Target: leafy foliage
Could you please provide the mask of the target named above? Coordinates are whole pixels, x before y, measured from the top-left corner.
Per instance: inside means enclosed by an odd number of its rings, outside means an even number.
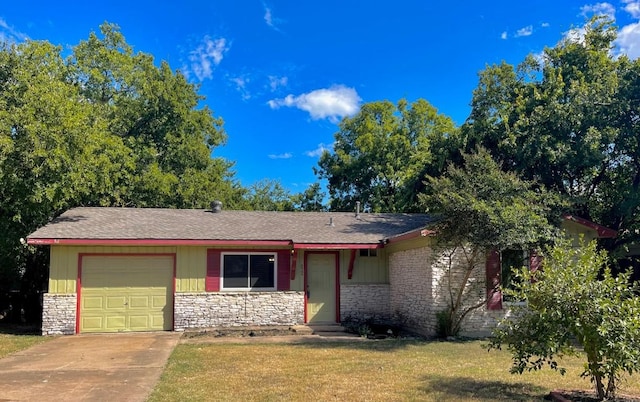
[[[7,289],[19,287],[19,278],[40,278],[47,275],[25,272],[34,269],[46,273],[46,253],[34,254],[34,250],[22,246],[18,240],[72,206],[206,207],[212,199],[222,199],[228,206],[238,205],[242,200],[243,191],[233,179],[232,165],[223,159],[211,157],[212,150],[226,140],[221,119],[213,116],[212,111],[199,105],[202,98],[181,73],[172,71],[164,61],[157,67],[150,55],[133,51],[115,25],[103,24],[100,37],[94,33],[74,47],[69,57],[64,58],[61,49],[47,42],[29,41],[18,44],[2,44],[0,48],[0,189],[0,232],[0,297]],[[24,281],[23,285],[38,289],[45,285],[39,281]]]
[[[457,149],[458,132],[451,119],[441,114],[425,100],[421,99],[410,105],[403,99],[396,106],[388,101],[373,102],[363,105],[359,113],[351,118],[345,118],[340,124],[340,129],[335,135],[334,153],[324,151],[314,172],[322,179],[327,179],[332,210],[354,210],[356,201],[361,201],[364,208],[376,212],[408,212],[417,210],[417,195],[424,188],[423,179],[426,174],[434,175],[443,170],[451,152]]]
[[[513,290],[503,289],[516,297],[527,301],[527,306],[516,308],[513,317],[505,319],[495,331],[489,347],[499,349],[505,344],[513,357],[512,374],[541,369],[546,366],[564,373],[560,360],[565,355],[576,354],[576,345],[583,349],[587,359],[583,375],[591,378],[601,399],[613,396],[622,373],[632,374],[640,371],[640,299],[635,292],[639,289],[628,286],[629,275],[625,272],[614,278],[606,265],[607,257],[606,252],[597,250],[595,241],[575,248],[568,239],[547,250],[542,263],[542,270],[531,272],[525,268],[516,272],[520,278],[519,285]]]
[[[504,63],[492,66],[480,73],[479,84],[473,94],[471,114],[462,129],[468,151],[481,144],[502,164],[504,169],[516,172],[522,178],[536,181],[551,191],[557,192],[570,200],[574,213],[620,231],[620,236],[609,245],[608,249],[624,253],[629,245],[640,240],[640,217],[640,111],[637,96],[640,80],[640,60],[630,60],[625,56],[616,57],[611,50],[617,33],[611,22],[601,17],[592,20],[586,26],[583,40],[567,38],[553,48],[546,48],[541,58],[528,57],[517,67]]]
[[[449,263],[445,276],[445,287],[448,293],[448,308],[437,315],[438,331],[447,336],[457,334],[465,317],[472,311],[484,305],[487,300],[483,297],[478,300],[477,296],[485,285],[471,282],[474,270],[484,266],[486,253],[493,249],[517,248],[527,250],[538,247],[542,243],[552,240],[557,235],[553,222],[554,210],[560,205],[559,200],[529,182],[519,179],[515,174],[502,171],[486,150],[479,148],[476,153],[463,155],[464,167],[450,166],[444,175],[438,178],[430,177],[428,181],[428,192],[420,197],[426,209],[439,215],[440,219],[435,226],[438,241],[444,249],[448,249],[446,257]],[[460,272],[461,276],[454,275],[454,271]]]

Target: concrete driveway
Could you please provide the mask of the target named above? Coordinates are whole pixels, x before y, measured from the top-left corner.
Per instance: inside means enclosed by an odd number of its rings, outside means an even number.
[[[177,344],[181,334],[170,332],[154,332],[152,333],[135,333],[101,334],[64,336],[11,355],[0,360],[0,401],[145,401],[156,384],[173,349]]]

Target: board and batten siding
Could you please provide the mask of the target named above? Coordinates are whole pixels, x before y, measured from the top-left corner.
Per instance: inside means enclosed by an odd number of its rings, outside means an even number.
[[[176,247],[156,247],[98,246],[60,246],[52,245],[50,249],[50,262],[49,285],[48,293],[55,294],[69,294],[76,293],[76,289],[78,273],[78,258],[79,254],[137,254],[176,253]]]

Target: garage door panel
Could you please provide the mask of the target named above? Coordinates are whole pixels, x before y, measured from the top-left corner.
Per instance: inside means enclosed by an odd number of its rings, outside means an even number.
[[[129,307],[132,309],[140,308],[144,309],[148,309],[152,305],[149,301],[150,298],[146,296],[130,296],[129,301]]]
[[[97,317],[90,317],[82,318],[81,327],[85,329],[86,333],[92,330],[99,330],[99,329],[104,327],[103,317],[99,316]]]
[[[173,302],[173,257],[167,256],[87,256],[83,258],[80,322],[80,332],[106,332],[168,330],[172,330]]]
[[[85,310],[97,309],[99,310],[103,309],[103,297],[97,296],[89,296],[85,295],[82,299],[82,309]]]

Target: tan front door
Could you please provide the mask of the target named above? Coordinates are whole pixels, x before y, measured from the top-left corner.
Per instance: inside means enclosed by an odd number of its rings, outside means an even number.
[[[328,254],[310,253],[307,257],[307,322],[312,323],[326,322],[335,323],[337,315],[336,312],[336,254],[332,253]]]
[[[82,263],[80,313],[79,332],[109,332],[171,330],[173,313],[173,256],[100,256],[83,256]]]

